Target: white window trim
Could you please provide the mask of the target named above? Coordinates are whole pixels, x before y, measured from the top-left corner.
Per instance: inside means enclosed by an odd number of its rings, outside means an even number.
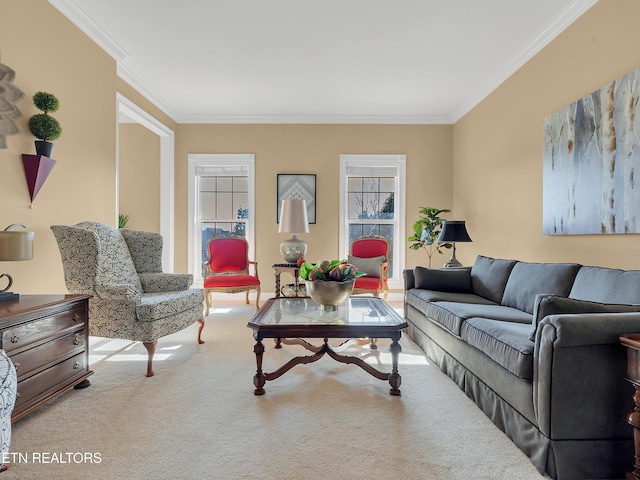
[[[202,288],[203,282],[200,258],[202,236],[198,230],[196,235],[196,229],[199,225],[197,216],[199,199],[197,193],[196,170],[198,166],[217,165],[240,165],[248,167],[248,205],[250,214],[246,224],[247,229],[246,236],[249,246],[249,258],[255,258],[255,154],[188,154],[188,193],[189,197],[188,210],[188,241],[189,249],[188,253],[189,271],[194,277],[194,286]]]
[[[405,265],[405,250],[404,239],[406,235],[405,230],[406,176],[406,155],[402,154],[387,155],[383,154],[341,154],[340,159],[340,225],[339,238],[340,258],[347,258],[349,251],[349,244],[347,223],[348,215],[348,205],[346,200],[347,178],[347,166],[382,167],[395,166],[397,170],[396,189],[394,196],[394,223],[396,227],[395,240],[393,251],[394,276],[389,279],[388,285],[390,289],[403,289],[403,283],[402,272]]]

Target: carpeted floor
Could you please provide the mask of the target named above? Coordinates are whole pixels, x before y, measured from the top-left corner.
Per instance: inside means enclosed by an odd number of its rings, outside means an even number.
[[[326,356],[314,364],[297,366],[275,381],[267,382],[265,396],[254,396],[252,378],[255,372],[252,331],[245,326],[256,309],[242,304],[212,310],[203,333],[205,344],[196,346],[196,326],[160,340],[156,354],[154,378],[145,378],[146,351],[141,344],[92,338],[92,385],[87,389],[68,392],[14,424],[9,469],[1,479],[256,479],[261,478],[301,480],[312,479],[469,479],[543,479],[530,462],[436,366],[432,366],[415,344],[403,337],[400,364],[402,397],[389,396],[389,383],[376,379],[354,365],[339,364]],[[300,346],[286,346],[278,351],[265,341],[264,370],[273,371],[295,354],[307,354]],[[352,345],[347,353],[364,356],[388,372],[389,366],[388,341],[380,340],[378,353],[373,355],[367,346]]]

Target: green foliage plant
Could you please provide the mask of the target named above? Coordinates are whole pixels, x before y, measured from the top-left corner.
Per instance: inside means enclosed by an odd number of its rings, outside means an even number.
[[[125,228],[126,225],[129,220],[129,215],[120,214],[118,218],[118,228]]]
[[[429,207],[420,207],[419,213],[420,217],[413,225],[413,234],[406,239],[411,242],[410,247],[413,250],[417,250],[424,249],[428,257],[428,267],[431,267],[432,256],[436,253],[443,254],[442,249],[448,249],[452,248],[452,244],[447,242],[438,242],[437,240],[441,233],[441,228],[444,220],[440,218],[441,214],[451,212],[447,209],[440,209]]]
[[[59,107],[59,101],[53,94],[39,91],[33,97],[33,102],[36,107],[45,113],[34,114],[29,120],[28,124],[30,132],[37,138],[44,141],[50,141],[55,140],[60,137],[62,130],[61,126],[58,120],[49,115],[49,112],[55,112]]]

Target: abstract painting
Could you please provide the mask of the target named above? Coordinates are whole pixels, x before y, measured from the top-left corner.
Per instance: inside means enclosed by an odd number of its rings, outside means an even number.
[[[547,117],[544,122],[543,187],[543,233],[547,235],[589,234],[640,233],[640,114],[638,102],[640,95],[640,69],[637,69]]]
[[[281,204],[283,199],[302,199],[306,201],[308,221],[311,225],[316,223],[316,174],[277,174],[277,212],[276,221],[279,223]]]

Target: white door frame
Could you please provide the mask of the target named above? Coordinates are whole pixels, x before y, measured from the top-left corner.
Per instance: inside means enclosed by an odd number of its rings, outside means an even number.
[[[173,272],[174,264],[174,143],[174,132],[121,94],[116,92],[117,112],[129,117],[160,137],[160,233],[163,238],[163,251],[162,255],[163,271],[168,272]],[[118,117],[116,120],[116,226],[119,209],[119,122]]]

